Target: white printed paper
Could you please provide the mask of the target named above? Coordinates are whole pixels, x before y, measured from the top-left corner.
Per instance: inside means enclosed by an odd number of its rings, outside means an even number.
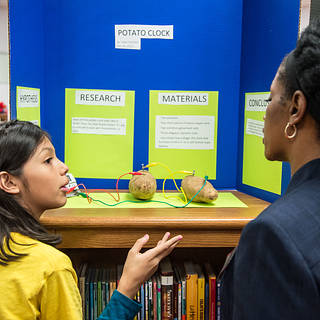
[[[173,92],[169,93],[159,93],[158,96],[158,104],[175,105],[208,105],[208,93],[195,93],[177,92],[171,93]]]
[[[39,90],[29,89],[17,88],[17,97],[18,101],[17,102],[17,106],[21,108],[26,107],[39,107],[40,105],[40,92]]]
[[[132,49],[141,50],[141,39],[173,39],[173,25],[115,25],[115,48],[120,49]]]
[[[90,134],[113,135],[126,135],[126,119],[116,119],[94,118],[82,118],[76,117],[72,119],[72,133]]]
[[[246,134],[251,135],[253,135],[258,136],[263,138],[264,136],[263,130],[264,126],[264,122],[262,121],[255,120],[251,119],[247,119],[246,130]]]
[[[125,106],[125,92],[120,92],[101,90],[76,90],[75,95],[75,104],[86,105],[112,106]]]
[[[156,116],[155,148],[176,149],[214,149],[214,116],[168,116]]]
[[[169,285],[173,285],[173,277],[171,276],[161,276],[161,285],[165,285],[163,286]]]
[[[247,93],[246,96],[246,105],[245,107],[246,111],[261,111],[265,112],[268,104],[268,102],[266,101],[269,97],[269,93],[261,93],[255,94]]]

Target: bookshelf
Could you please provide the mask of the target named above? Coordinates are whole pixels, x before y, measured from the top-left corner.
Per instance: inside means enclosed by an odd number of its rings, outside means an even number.
[[[151,208],[147,209],[127,208],[75,209],[63,208],[46,211],[41,218],[41,222],[52,232],[59,233],[63,240],[59,247],[70,256],[75,264],[85,260],[94,261],[103,257],[118,256],[124,260],[127,249],[132,246],[137,239],[147,233],[151,236],[147,247],[155,246],[158,241],[165,231],[170,231],[172,235],[182,234],[184,238],[179,245],[172,253],[180,257],[191,254],[201,255],[207,257],[208,252],[213,253],[216,261],[216,268],[220,269],[224,261],[225,256],[231,249],[237,245],[243,227],[269,205],[270,203],[234,190],[225,190],[232,193],[248,206],[247,208],[185,208],[181,209],[167,208]]]

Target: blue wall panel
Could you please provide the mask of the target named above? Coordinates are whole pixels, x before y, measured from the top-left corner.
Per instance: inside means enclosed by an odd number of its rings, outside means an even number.
[[[245,92],[259,92],[270,91],[270,85],[284,56],[294,48],[298,35],[299,11],[300,0],[270,0],[266,1],[244,0],[243,5],[242,42],[241,63],[240,100],[240,112],[239,123],[240,131],[238,145],[239,143],[238,166],[238,188],[245,192],[269,201],[272,201],[279,197],[278,195],[242,184],[243,133],[244,129],[244,114]],[[284,165],[282,179],[282,191],[283,193],[290,179],[288,165]]]
[[[21,86],[41,88],[40,99],[40,104],[44,105],[44,78],[45,74],[44,67],[44,30],[43,19],[44,15],[43,8],[43,0],[15,1],[9,0],[9,19],[10,41],[9,49],[10,53],[10,91],[11,117],[16,118],[16,86]],[[45,117],[45,114],[41,114],[41,118]]]
[[[135,91],[135,110],[134,169],[139,169],[141,164],[148,161],[148,124],[149,90],[204,90],[219,91],[217,178],[214,184],[217,188],[236,188],[239,102],[242,1],[230,0],[225,2],[204,0],[195,1],[189,0],[136,1],[122,0],[68,1],[46,0],[43,4],[43,12],[37,11],[44,24],[44,40],[38,42],[44,52],[44,72],[45,101],[41,105],[43,113],[42,126],[50,132],[59,157],[64,159],[64,88],[77,88],[131,90]],[[160,40],[142,39],[141,50],[127,50],[115,49],[114,40],[114,24],[165,24],[174,25],[174,40]],[[78,179],[90,187],[114,188],[115,184],[114,180],[104,181],[96,179]],[[16,24],[22,14],[20,4],[15,4],[15,14],[10,17],[11,23]],[[21,83],[20,74],[12,74],[12,84]],[[24,55],[14,56],[14,60],[22,64],[26,62]],[[106,152],[116,152],[116,147],[112,150]]]

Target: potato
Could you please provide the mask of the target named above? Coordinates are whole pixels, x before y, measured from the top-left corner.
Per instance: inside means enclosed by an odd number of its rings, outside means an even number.
[[[205,180],[204,178],[192,175],[190,175],[185,177],[182,181],[181,186],[183,189],[186,195],[189,200],[198,192],[203,185]],[[218,193],[217,191],[208,180],[205,185],[199,193],[192,201],[195,202],[201,202],[210,203],[217,199],[218,197]]]
[[[130,179],[129,186],[129,190],[130,192],[135,198],[145,200],[151,199],[156,191],[157,187],[156,180],[149,172],[150,171],[143,170],[137,171],[143,174],[141,175],[135,175]]]

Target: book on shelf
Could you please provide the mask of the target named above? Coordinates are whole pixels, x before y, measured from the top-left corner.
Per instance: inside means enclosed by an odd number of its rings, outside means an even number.
[[[186,276],[186,316],[187,320],[197,320],[198,318],[197,306],[198,300],[197,294],[198,284],[198,275],[194,265],[192,261],[186,261],[185,263],[184,261],[184,265]]]
[[[179,277],[181,281],[181,320],[186,320],[186,276],[184,266],[181,264],[176,264],[176,268],[179,275]]]
[[[205,319],[208,320],[209,320],[209,282],[207,277],[205,273]]]
[[[94,318],[94,287],[95,269],[93,268],[89,268],[91,269],[90,271],[89,288],[89,295],[90,299],[89,308],[89,320],[93,320]]]
[[[105,294],[106,304],[108,304],[110,300],[110,269],[108,268],[106,268],[105,278],[106,284],[105,290],[106,290]]]
[[[199,264],[195,264],[195,268],[198,275],[198,284],[197,289],[198,287],[197,298],[198,301],[197,306],[198,320],[205,320],[205,277],[201,267]]]
[[[221,287],[221,279],[218,279],[216,285],[216,316],[216,320],[221,320],[221,297],[220,293]]]
[[[173,264],[174,275],[174,279],[176,279],[177,285],[177,292],[176,297],[177,311],[175,320],[182,320],[182,283],[181,278],[179,273],[178,268],[176,264]],[[175,298],[174,299],[175,301]]]
[[[142,307],[141,308],[141,320],[145,320],[145,297],[144,288],[144,284],[142,284],[140,290],[140,302]]]
[[[101,305],[102,311],[104,310],[107,304],[106,295],[106,291],[107,281],[106,276],[107,270],[106,268],[102,268],[101,273]]]
[[[213,270],[212,265],[208,262],[204,263],[206,279],[207,278],[208,279],[209,289],[208,306],[209,304],[209,320],[216,320],[216,276]]]
[[[160,264],[158,272],[142,284],[135,298],[142,306],[141,310],[133,320],[217,320],[219,315],[216,300],[218,294],[216,290],[216,276],[209,262],[202,265],[189,261],[177,263],[172,263],[168,258]],[[84,320],[95,320],[102,312],[109,302],[112,294],[116,287],[122,271],[122,267],[118,265],[104,266],[91,266],[87,264],[79,269],[79,286],[81,295],[83,298]]]
[[[87,271],[88,265],[88,263],[85,263],[81,264],[79,275],[79,282],[78,280],[79,286],[79,290],[82,301],[82,312],[84,316],[85,314],[85,307],[86,303],[85,292],[85,283]]]
[[[98,283],[99,269],[95,268],[94,271],[93,288],[93,319],[96,319],[98,316]]]
[[[144,284],[145,291],[144,289],[145,296],[144,298],[145,300],[145,320],[149,320],[149,288],[147,280]]]
[[[88,268],[85,277],[85,311],[84,316],[85,320],[89,320],[91,319],[90,308],[90,303],[91,305],[90,298],[90,287],[91,275],[92,269]]]
[[[158,320],[162,320],[161,299],[161,279],[159,274],[157,273],[156,277],[157,289],[157,316]]]
[[[113,293],[116,288],[117,275],[116,274],[116,265],[111,265],[110,268],[109,286],[109,302],[111,298]]]
[[[159,267],[160,271],[161,283],[161,298],[162,296],[161,303],[162,307],[161,312],[162,316],[162,320],[173,320],[173,270],[172,265],[170,259],[167,257],[161,261]]]
[[[157,274],[153,275],[151,279],[152,279],[152,295],[153,313],[153,320],[158,320],[157,303],[157,286],[156,275]],[[160,318],[159,320],[161,320]]]
[[[173,296],[172,306],[172,310],[173,320],[178,320],[178,281],[175,272],[173,274],[173,291],[172,298]]]
[[[140,291],[139,289],[136,295],[136,300],[139,304],[141,300],[140,299]],[[135,318],[134,320],[141,320],[141,312],[138,312],[138,313]]]

